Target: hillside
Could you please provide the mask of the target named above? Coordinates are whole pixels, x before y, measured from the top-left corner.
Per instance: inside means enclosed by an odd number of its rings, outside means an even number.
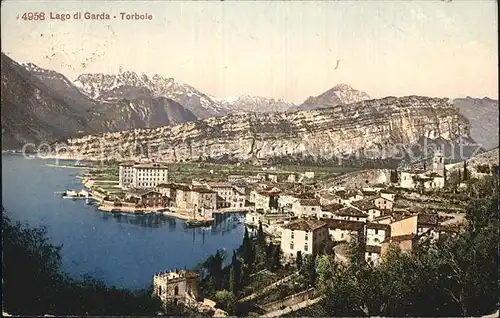
[[[494,100],[487,97],[483,98],[477,98],[468,97],[464,98],[453,99],[453,103],[470,122],[471,126],[471,137],[483,147],[488,150],[499,146],[499,115],[498,100]]]
[[[138,129],[69,139],[56,145],[68,149],[67,157],[97,159],[105,158],[132,159],[131,153],[136,149],[136,156],[140,155],[139,148],[149,149],[149,157],[165,160],[188,160],[206,156],[214,157],[227,156],[245,160],[255,158],[274,158],[282,156],[296,156],[305,155],[325,158],[365,151],[365,156],[376,157],[388,157],[400,152],[399,146],[406,147],[416,143],[423,137],[446,140],[452,142],[468,137],[468,122],[451,104],[447,99],[412,96],[398,98],[388,97],[377,100],[371,100],[319,110],[288,113],[242,114],[210,118],[203,120],[153,129]]]

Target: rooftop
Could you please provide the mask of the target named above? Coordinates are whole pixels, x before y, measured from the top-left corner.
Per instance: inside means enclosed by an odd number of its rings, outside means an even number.
[[[325,222],[328,228],[333,229],[338,229],[354,231],[359,231],[364,229],[364,222],[358,221],[340,220],[328,218],[322,218],[321,221]]]
[[[366,199],[362,199],[364,200],[356,201],[352,202],[351,205],[361,210],[378,209],[375,205],[373,201],[374,200]]]
[[[206,184],[212,188],[231,188],[233,186],[232,183],[228,182],[222,182],[210,181]]]
[[[334,213],[339,216],[346,216],[361,217],[365,217],[369,216],[365,213],[353,207],[349,207],[349,206],[338,210],[338,211]]]
[[[152,163],[142,163],[140,164],[136,164],[135,163],[134,168],[145,169],[168,169],[168,167],[166,164]]]
[[[299,202],[301,206],[320,206],[320,204],[318,200],[314,199],[300,199]]]
[[[326,226],[326,223],[322,221],[318,220],[310,219],[300,219],[291,222],[283,226],[284,229],[303,231],[313,231],[322,227]]]
[[[379,192],[381,193],[390,194],[397,194],[397,192],[391,189],[383,189]]]
[[[336,203],[332,203],[334,204],[330,204],[322,206],[322,210],[324,211],[331,212],[335,212],[344,207],[344,205]]]
[[[372,222],[368,222],[367,224],[366,222],[366,228],[369,229],[376,229],[385,230],[387,231],[391,229],[390,225],[389,224],[385,224]]]
[[[156,273],[154,274],[155,278],[161,278],[169,280],[171,279],[184,278],[182,277],[191,278],[197,278],[198,276],[197,272],[184,270],[176,271],[178,270],[174,271],[167,271]]]
[[[194,186],[196,187],[192,187],[191,191],[193,192],[202,193],[216,193],[216,192],[203,186]]]

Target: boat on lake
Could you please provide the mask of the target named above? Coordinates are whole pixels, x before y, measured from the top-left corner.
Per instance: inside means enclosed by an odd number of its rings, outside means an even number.
[[[185,221],[185,226],[188,227],[204,227],[211,226],[213,222],[213,219],[201,219],[199,220],[191,219]]]
[[[88,191],[84,190],[78,191],[67,189],[67,190],[63,192],[62,196],[63,198],[82,199],[87,199],[91,197],[92,196]]]

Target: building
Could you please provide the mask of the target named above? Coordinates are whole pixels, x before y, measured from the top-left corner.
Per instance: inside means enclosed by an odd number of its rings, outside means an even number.
[[[268,174],[267,176],[267,180],[272,182],[277,183],[278,181],[278,176],[275,174]]]
[[[230,183],[226,182],[208,182],[206,185],[211,189],[217,193],[217,209],[226,208],[242,208],[245,206],[245,202],[246,196],[244,190],[242,191],[238,188]]]
[[[369,222],[370,221],[383,215],[383,209],[376,205],[376,203],[375,199],[363,199],[363,200],[352,202],[351,205],[360,210],[364,212],[369,216],[367,218]]]
[[[333,194],[327,193],[322,193],[319,198],[321,206],[322,205],[338,204],[339,202],[339,197]]]
[[[167,183],[168,179],[168,166],[157,163],[143,163],[139,164],[131,163],[123,163],[119,165],[119,186],[122,188],[153,188],[162,183]]]
[[[291,211],[292,209],[293,204],[299,200],[299,198],[297,198],[295,193],[287,192],[283,192],[285,193],[280,193],[278,200],[278,205],[280,210],[285,211],[283,210]]]
[[[401,188],[412,189],[416,188],[415,187],[414,177],[416,173],[411,171],[402,171],[400,174],[400,181],[399,183]]]
[[[133,166],[134,172],[133,176],[132,187],[137,188],[151,188],[155,187],[160,184],[168,182],[168,166],[155,163],[151,163],[149,164],[138,164]]]
[[[336,203],[331,203],[333,204],[323,205],[321,206],[321,210],[322,211],[318,212],[317,217],[318,219],[325,218],[334,218],[337,211],[344,207],[344,205]]]
[[[245,176],[241,175],[229,175],[228,177],[228,181],[232,183],[243,182],[245,178]]]
[[[395,191],[388,189],[384,189],[379,192],[379,194],[380,196],[389,200],[393,202],[395,202],[396,196],[397,193]]]
[[[186,209],[191,209],[195,207],[192,203],[191,198],[191,189],[189,186],[180,184],[176,184],[175,187],[175,205],[177,208]]]
[[[365,261],[369,264],[373,266],[376,266],[380,264],[382,256],[382,250],[381,246],[375,245],[366,245],[365,248]]]
[[[223,208],[228,208],[231,206],[231,202],[230,204],[232,198],[233,188],[232,184],[227,182],[208,182],[207,185],[208,187],[217,193],[217,204],[216,208],[218,209]]]
[[[445,163],[444,156],[441,152],[437,152],[434,154],[433,161],[433,169],[432,171],[438,175],[443,176],[444,176],[445,168]]]
[[[123,189],[128,187],[132,184],[133,180],[134,171],[133,166],[136,164],[133,162],[128,162],[124,163],[119,164],[119,187]]]
[[[315,175],[314,172],[310,171],[308,171],[304,173],[303,176],[308,179],[313,179]]]
[[[391,228],[389,224],[367,222],[365,228],[366,229],[365,236],[365,241],[366,245],[376,246],[380,247],[382,243],[387,238],[391,236]]]
[[[295,183],[296,182],[296,178],[295,174],[290,174],[287,178],[287,182],[291,183]]]
[[[425,233],[430,232],[430,230],[438,227],[439,221],[438,215],[434,214],[425,214],[421,213],[416,215],[410,216],[394,222],[390,223],[391,229],[391,236],[414,235],[418,235],[420,236]]]
[[[410,189],[420,188],[428,190],[432,190],[444,188],[445,184],[445,180],[444,176],[445,172],[444,157],[440,152],[436,152],[434,156],[433,161],[433,167],[431,171],[416,170],[410,171],[405,171],[401,172],[400,179],[400,187]]]
[[[296,257],[298,252],[300,251],[302,255],[315,253],[319,253],[322,247],[328,242],[329,238],[328,229],[325,222],[314,219],[300,219],[298,220],[292,221],[282,227],[281,248],[284,258],[288,260],[294,260]]]
[[[126,202],[135,202],[137,205],[145,207],[165,207],[169,206],[170,199],[165,195],[159,192],[154,190],[149,190],[142,189],[135,191],[131,192],[126,195]]]
[[[261,213],[277,213],[279,210],[278,200],[279,196],[279,192],[261,190],[263,191],[257,191],[253,190],[250,195],[250,202],[254,203],[254,208],[253,206],[254,211]]]
[[[196,187],[192,187],[192,188],[188,196],[188,201],[198,213],[202,213],[206,210],[212,210],[216,209],[217,199],[217,193],[214,191],[203,186]]]
[[[394,202],[391,200],[387,198],[380,196],[379,196],[373,200],[373,202],[377,208],[381,209],[382,210],[392,210]]]
[[[364,236],[364,222],[358,221],[341,220],[335,219],[327,218],[325,219],[321,219],[321,221],[325,222],[328,229],[329,234],[332,241],[345,242],[357,241],[361,240]]]
[[[169,302],[189,304],[195,304],[198,299],[198,273],[191,271],[182,270],[180,271],[175,271],[156,273],[153,277],[153,294],[159,297],[164,303]]]
[[[156,186],[155,190],[167,196],[172,199],[175,198],[175,184],[171,183],[163,183]]]
[[[382,259],[387,253],[391,247],[395,248],[399,248],[403,253],[411,252],[413,248],[416,244],[416,235],[410,234],[403,235],[393,236],[387,238],[382,242],[380,255]]]
[[[292,208],[291,210],[294,216],[298,216],[300,217],[304,216],[309,217],[313,216],[316,217],[317,213],[321,211],[321,207],[319,201],[315,199],[299,199],[292,204]]]
[[[334,213],[334,219],[346,220],[355,221],[360,221],[365,222],[368,218],[368,214],[365,213],[356,208],[349,206],[340,209]]]

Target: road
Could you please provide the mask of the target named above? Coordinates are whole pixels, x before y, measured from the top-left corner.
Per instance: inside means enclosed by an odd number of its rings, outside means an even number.
[[[255,298],[273,288],[281,284],[290,280],[298,275],[298,273],[294,273],[281,279],[275,282],[252,294],[238,300],[238,302],[242,302],[251,300]]]
[[[316,298],[307,300],[285,308],[284,309],[278,310],[264,314],[262,317],[277,317],[308,307],[322,300],[324,296],[321,296]]]

